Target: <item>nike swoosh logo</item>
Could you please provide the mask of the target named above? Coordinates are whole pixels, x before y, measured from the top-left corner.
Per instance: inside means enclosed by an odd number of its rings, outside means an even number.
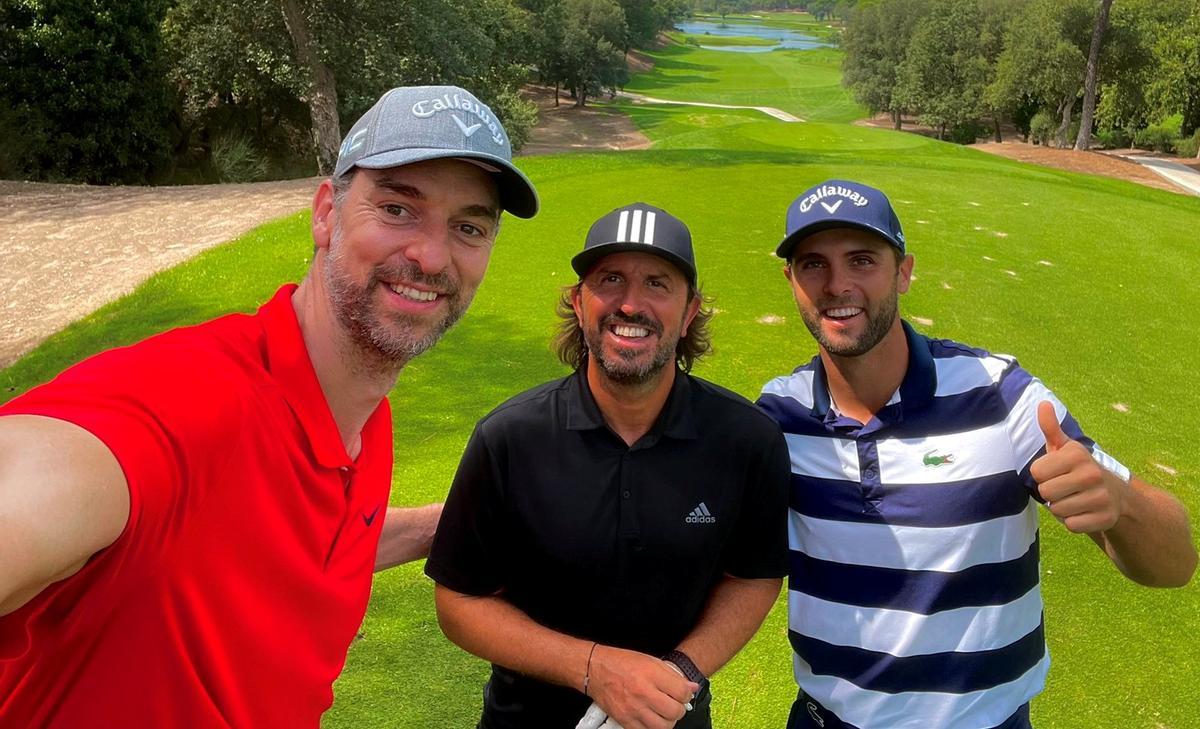
[[[466,137],[470,137],[483,126],[481,123],[477,123],[470,126],[465,125],[463,121],[459,119],[456,115],[452,114],[452,117]]]
[[[830,214],[835,213],[844,201],[840,199],[832,205],[829,205],[823,202],[819,202],[825,210]]]
[[[365,512],[361,514],[365,525],[369,528],[372,524],[378,514],[381,507],[377,506],[368,516]]]

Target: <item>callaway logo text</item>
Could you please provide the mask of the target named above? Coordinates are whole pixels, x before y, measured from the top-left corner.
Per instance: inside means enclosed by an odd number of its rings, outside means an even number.
[[[488,107],[469,99],[465,99],[456,94],[445,94],[440,97],[417,101],[412,108],[412,113],[419,118],[427,118],[439,112],[446,111],[460,111],[475,115],[488,130],[493,141],[498,145],[503,145],[504,139],[498,123]],[[468,126],[456,115],[452,115],[460,128],[469,138],[478,128]]]
[[[828,197],[840,197],[850,201],[857,207],[863,207],[869,204],[869,200],[858,191],[844,186],[823,185],[801,201],[799,208],[801,213],[807,213],[813,205]],[[842,199],[830,204],[822,202],[822,206],[831,214],[836,211],[842,202]]]

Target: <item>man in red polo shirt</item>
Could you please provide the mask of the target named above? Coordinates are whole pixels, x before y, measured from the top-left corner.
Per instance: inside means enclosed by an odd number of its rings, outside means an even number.
[[[441,507],[387,509],[393,454],[387,394],[405,363],[429,347],[464,312],[484,274],[502,210],[528,218],[538,209],[534,187],[512,164],[508,137],[490,110],[466,91],[451,87],[412,87],[387,92],[346,135],[332,179],[322,182],[313,200],[314,263],[302,283],[284,287],[254,315],[232,315],[96,355],[0,409],[0,726],[317,727],[368,601],[372,570],[425,556]]]

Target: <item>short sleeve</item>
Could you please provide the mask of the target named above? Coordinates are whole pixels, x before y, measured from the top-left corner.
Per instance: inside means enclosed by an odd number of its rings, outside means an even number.
[[[1038,486],[1030,472],[1032,463],[1046,452],[1046,441],[1037,421],[1037,408],[1042,401],[1049,401],[1053,406],[1064,433],[1088,448],[1101,466],[1125,480],[1129,479],[1130,473],[1126,467],[1108,454],[1093,440],[1083,432],[1078,422],[1054,393],[1041,382],[1014,362],[1002,375],[1000,391],[1008,411],[1005,424],[1012,448],[1015,467],[1027,490],[1040,501]]]
[[[131,511],[125,529],[109,549],[118,548],[151,562],[161,554],[167,542],[181,527],[188,500],[201,496],[194,488],[198,476],[212,470],[222,460],[219,455],[229,451],[224,439],[235,437],[240,419],[240,399],[234,389],[221,382],[220,369],[202,359],[198,353],[164,346],[150,339],[144,344],[102,353],[68,369],[51,382],[34,389],[0,407],[0,415],[34,415],[63,420],[83,428],[100,440],[116,458],[128,485]]]
[[[32,637],[69,619],[76,622],[101,619],[105,610],[121,602],[128,586],[145,579],[171,550],[179,532],[186,528],[187,503],[202,495],[192,474],[219,466],[219,455],[229,450],[220,446],[219,439],[240,421],[239,397],[227,388],[216,388],[228,396],[200,392],[195,376],[218,377],[215,369],[190,352],[172,360],[154,345],[142,345],[105,352],[68,369],[53,380],[0,406],[0,416],[31,415],[71,422],[92,434],[110,450],[121,468],[129,490],[130,514],[123,530],[113,544],[96,553],[79,572],[48,587],[0,624],[0,658],[19,656],[31,646]],[[88,611],[81,613],[75,609],[83,595],[88,595]]]
[[[757,458],[749,471],[737,524],[725,562],[725,572],[735,577],[750,579],[781,577],[786,576],[788,565],[787,534],[787,495],[790,482],[790,459],[785,439],[777,425],[770,423],[770,429],[763,429],[768,435],[759,441]]]
[[[448,495],[425,568],[426,574],[436,582],[457,592],[472,595],[491,595],[505,587],[502,566],[503,504],[502,483],[481,426],[477,426],[466,446]]]

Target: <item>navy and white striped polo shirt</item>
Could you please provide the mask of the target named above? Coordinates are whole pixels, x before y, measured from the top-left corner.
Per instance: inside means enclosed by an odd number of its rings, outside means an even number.
[[[1046,446],[1035,415],[1039,401],[1052,401],[1066,433],[1087,446],[1101,464],[1127,479],[1129,471],[1095,446],[1053,394],[1009,357],[994,355],[953,342],[925,338],[904,324],[910,352],[906,377],[889,402],[865,426],[832,408],[820,358],[765,385],[758,404],[783,427],[791,455],[789,623],[796,681],[805,692],[848,725],[865,729],[984,729],[1002,724],[1043,688],[1048,666],[1039,582],[1037,491],[1028,469]]]

